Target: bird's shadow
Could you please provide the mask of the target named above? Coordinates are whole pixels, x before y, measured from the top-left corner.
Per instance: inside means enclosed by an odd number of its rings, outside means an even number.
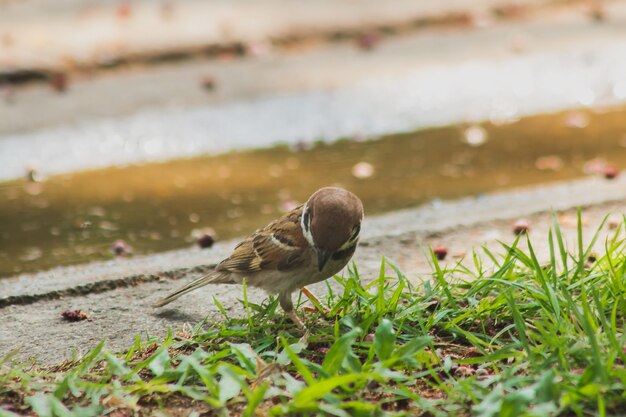
[[[163,319],[166,319],[174,321],[187,322],[194,322],[202,320],[202,316],[188,314],[175,309],[167,309],[153,314],[153,316]]]

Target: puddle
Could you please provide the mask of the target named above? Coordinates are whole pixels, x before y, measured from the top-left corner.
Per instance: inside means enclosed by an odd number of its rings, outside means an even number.
[[[211,227],[219,240],[246,234],[308,197],[311,192],[322,185],[339,184],[356,192],[362,199],[369,214],[418,205],[437,199],[450,199],[514,187],[577,178],[602,169],[603,159],[619,167],[626,167],[626,106],[601,112],[579,111],[529,117],[512,123],[438,128],[390,136],[371,141],[343,140],[331,145],[320,143],[306,150],[284,147],[195,158],[164,163],[106,169],[51,177],[41,182],[17,181],[0,183],[0,277],[65,265],[114,258],[112,248],[117,240],[124,240],[135,256],[194,245],[198,231]]]

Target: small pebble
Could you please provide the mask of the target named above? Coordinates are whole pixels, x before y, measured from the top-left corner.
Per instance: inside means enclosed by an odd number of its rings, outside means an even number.
[[[523,220],[519,220],[514,223],[513,228],[513,232],[517,235],[523,234],[527,234],[529,230],[529,225],[527,221]]]
[[[612,165],[606,165],[603,170],[603,174],[606,179],[612,179],[616,178],[619,174],[619,170],[616,166]]]
[[[197,240],[197,243],[199,247],[203,249],[207,248],[211,248],[215,242],[215,240],[213,236],[209,233],[204,232]]]
[[[114,255],[119,256],[124,256],[130,253],[130,249],[129,247],[124,240],[117,240],[113,245],[112,247],[112,251]]]
[[[81,321],[89,319],[89,317],[86,313],[81,310],[66,310],[61,313],[63,319],[67,321],[74,322]]]
[[[448,253],[448,249],[446,246],[442,245],[437,245],[433,250],[434,253],[438,260],[444,260],[446,257]]]

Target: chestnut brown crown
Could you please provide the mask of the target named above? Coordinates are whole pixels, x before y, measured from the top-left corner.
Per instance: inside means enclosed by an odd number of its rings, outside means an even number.
[[[306,203],[303,214],[303,225],[305,234],[310,234],[316,248],[328,252],[334,252],[339,250],[347,244],[352,242],[356,243],[360,231],[360,227],[363,216],[363,206],[361,200],[354,194],[344,189],[336,187],[324,187],[315,192]]]

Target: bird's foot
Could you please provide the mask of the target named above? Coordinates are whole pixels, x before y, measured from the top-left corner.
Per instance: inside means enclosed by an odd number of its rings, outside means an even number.
[[[303,330],[307,330],[307,329],[303,321],[298,315],[295,310],[291,310],[288,314],[293,323],[300,329]]]

